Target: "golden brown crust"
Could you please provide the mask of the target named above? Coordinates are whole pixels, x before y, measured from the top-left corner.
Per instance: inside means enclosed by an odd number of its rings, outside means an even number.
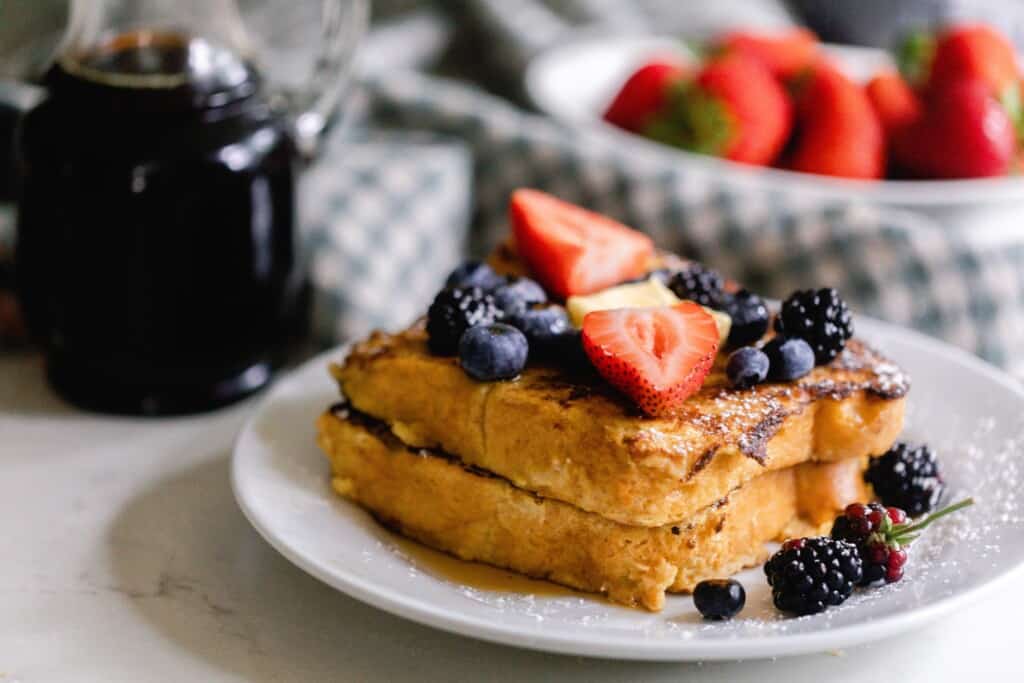
[[[726,386],[721,357],[701,390],[687,401],[679,415],[670,419],[650,419],[593,373],[575,373],[554,366],[530,365],[517,380],[482,384],[464,375],[455,358],[433,356],[427,349],[421,324],[397,335],[377,333],[355,347],[343,365],[331,368],[344,393],[356,408],[388,423],[397,436],[412,446],[438,447],[471,464],[499,474],[520,487],[627,524],[657,526],[688,517],[760,473],[810,461],[837,461],[886,451],[901,430],[907,381],[893,364],[866,345],[854,339],[832,365],[818,368],[799,382],[763,385],[740,392]]]
[[[653,610],[662,609],[665,591],[688,591],[702,579],[729,575],[763,560],[767,552],[763,543],[793,530],[818,531],[800,515],[799,480],[811,488],[813,500],[825,501],[831,515],[847,503],[864,498],[863,486],[853,491],[833,486],[832,481],[860,480],[861,463],[850,461],[825,468],[809,464],[762,474],[687,520],[656,527],[628,526],[555,500],[545,499],[444,454],[407,448],[380,423],[340,406],[318,418],[318,441],[331,463],[335,491],[363,506],[399,533],[464,559],[480,561],[584,590],[605,593],[612,601]]]

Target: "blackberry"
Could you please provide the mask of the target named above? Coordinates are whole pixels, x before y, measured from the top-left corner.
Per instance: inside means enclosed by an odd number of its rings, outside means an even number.
[[[740,347],[757,342],[766,332],[769,325],[770,314],[762,298],[744,289],[732,294],[726,294],[723,299],[723,310],[731,317],[731,326],[727,344],[732,347]]]
[[[842,604],[851,594],[854,587],[862,578],[862,561],[855,545],[846,541],[824,537],[790,539],[764,564],[764,571],[772,590],[773,602],[779,610],[799,615],[813,614],[824,611],[827,607]]]
[[[667,284],[676,296],[684,300],[691,300],[709,308],[721,310],[725,295],[723,277],[716,271],[708,268],[697,262],[690,262],[681,269],[675,272]]]
[[[817,290],[806,290],[794,292],[783,303],[779,314],[775,320],[776,331],[788,337],[802,338],[809,343],[813,350],[817,364],[822,365],[831,362],[844,348],[847,340],[853,335],[852,316],[846,304],[834,288],[824,288]]]
[[[849,505],[835,521],[830,534],[832,538],[847,541],[855,545],[862,561],[863,573],[858,585],[865,586],[882,582],[893,583],[902,579],[908,556],[906,547],[917,537],[918,533],[936,520],[971,504],[972,499],[967,499],[931,515],[920,522],[908,522],[906,513],[900,508],[883,506],[877,503],[864,504],[856,503]]]
[[[428,334],[428,345],[431,351],[440,355],[453,355],[457,350],[459,341],[465,331],[474,326],[494,323],[503,319],[503,313],[496,305],[491,295],[478,287],[462,288],[455,287],[442,289],[428,309],[426,330]]]
[[[927,513],[937,505],[945,489],[935,453],[927,445],[913,446],[907,443],[899,442],[883,455],[871,458],[864,477],[883,504],[904,509],[912,518]]]

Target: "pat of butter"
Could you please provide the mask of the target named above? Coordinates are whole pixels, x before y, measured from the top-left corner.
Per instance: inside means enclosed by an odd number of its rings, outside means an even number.
[[[645,281],[615,286],[590,295],[569,297],[566,303],[567,311],[574,326],[581,327],[583,319],[587,314],[594,311],[625,308],[641,308],[670,306],[682,301],[657,278],[650,278]],[[722,347],[731,330],[731,317],[723,312],[703,307],[706,312],[715,320],[719,333]]]
[[[572,322],[576,327],[581,327],[583,319],[587,314],[594,311],[625,308],[642,308],[674,305],[680,302],[679,298],[659,280],[652,278],[645,281],[620,285],[603,290],[590,295],[569,297],[566,303],[566,307]]]

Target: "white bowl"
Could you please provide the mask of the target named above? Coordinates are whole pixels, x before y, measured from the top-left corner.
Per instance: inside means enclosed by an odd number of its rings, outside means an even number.
[[[587,127],[656,153],[666,154],[693,174],[704,174],[741,192],[765,192],[798,200],[834,204],[866,204],[880,207],[911,210],[926,215],[945,227],[962,231],[974,238],[987,242],[1003,242],[1019,234],[1019,215],[1024,206],[1024,179],[1016,177],[960,180],[895,180],[873,181],[841,179],[770,168],[756,167],[675,149],[618,129],[600,118],[612,97],[631,72],[650,57],[668,53],[687,57],[691,55],[680,42],[667,38],[626,36],[581,39],[548,49],[533,59],[526,70],[525,91],[539,110],[569,125]],[[880,68],[892,63],[888,55],[881,50],[843,46],[825,46],[827,50],[851,76],[864,81]]]

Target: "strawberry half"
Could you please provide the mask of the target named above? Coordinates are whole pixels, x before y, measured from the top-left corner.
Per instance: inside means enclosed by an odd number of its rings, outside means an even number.
[[[667,417],[677,414],[682,403],[700,388],[711,367],[719,346],[719,333],[714,319],[698,304],[687,301],[672,306],[653,308],[632,308],[596,311],[585,315],[582,328],[583,347],[591,362],[604,379],[631,398],[648,416]]]
[[[650,238],[610,218],[564,201],[538,190],[518,189],[512,195],[510,203],[510,217],[519,254],[543,286],[551,293],[558,297],[592,293],[629,279],[643,275],[654,252],[654,245]]]
[[[716,41],[718,49],[724,52],[737,52],[748,56],[760,62],[777,78],[786,79],[811,65],[816,57],[819,44],[815,34],[804,28],[796,28],[775,33],[769,33],[745,31],[733,31],[722,36]]]
[[[671,58],[651,60],[637,69],[623,85],[604,114],[605,120],[621,128],[634,132],[641,132],[649,121],[664,105],[668,91],[674,85],[684,80],[687,74],[685,66],[680,62]]]

